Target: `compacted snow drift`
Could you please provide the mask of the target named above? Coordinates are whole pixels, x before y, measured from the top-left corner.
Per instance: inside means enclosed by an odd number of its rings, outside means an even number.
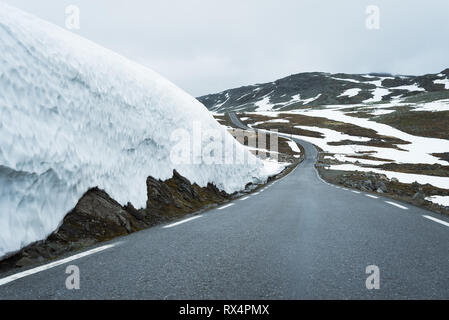
[[[98,186],[123,205],[129,201],[136,207],[144,207],[146,200],[146,178],[150,176],[162,179],[170,178],[174,169],[194,183],[205,187],[209,181],[228,193],[243,189],[247,183],[263,181],[272,173],[262,161],[256,159],[217,123],[202,104],[154,72],[74,34],[4,4],[0,3],[0,239],[0,257],[46,236],[58,227],[63,218],[89,188]],[[207,164],[202,154],[191,150],[207,150],[212,141],[225,155],[233,155],[236,151],[243,152],[251,161],[240,164],[234,162]],[[180,150],[189,154],[190,162],[174,162],[170,156],[173,150]],[[194,138],[200,128],[199,140]],[[191,140],[185,140],[186,133],[191,136]],[[212,131],[216,134],[205,134]]]

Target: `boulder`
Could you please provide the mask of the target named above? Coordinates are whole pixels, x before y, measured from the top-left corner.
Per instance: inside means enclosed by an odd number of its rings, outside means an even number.
[[[425,203],[425,194],[420,191],[416,193],[415,193],[413,197],[411,198],[416,202],[422,204],[424,201]]]
[[[372,181],[370,180],[366,180],[362,182],[362,186],[365,190],[369,191],[374,190],[374,185]]]
[[[375,184],[375,186],[377,190],[381,190],[383,194],[384,193],[388,191],[388,190],[384,182],[381,181],[377,181]]]

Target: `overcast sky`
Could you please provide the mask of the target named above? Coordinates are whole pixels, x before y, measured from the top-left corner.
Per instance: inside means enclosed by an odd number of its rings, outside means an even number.
[[[1,0],[64,27],[66,18],[65,7],[72,4],[80,8],[80,30],[73,31],[148,67],[158,72],[193,95],[197,96],[249,84],[267,82],[299,72],[310,71],[343,72],[350,73],[387,72],[405,74],[435,73],[449,67],[449,0],[381,0],[375,1],[351,0],[143,0]],[[371,30],[366,27],[366,9],[368,5],[377,5],[380,10],[380,29]]]

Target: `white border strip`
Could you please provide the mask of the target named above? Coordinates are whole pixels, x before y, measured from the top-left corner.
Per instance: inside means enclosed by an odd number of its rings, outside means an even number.
[[[449,223],[445,221],[426,215],[423,215],[423,217],[431,220],[438,223],[446,226],[449,227]]]
[[[396,207],[400,208],[404,210],[408,210],[408,208],[399,204],[389,201],[384,201],[387,203]]]
[[[199,215],[192,217],[182,220],[178,222],[173,223],[162,227],[163,228],[169,228],[174,227],[187,222],[201,217],[203,215]]]
[[[216,209],[218,210],[222,210],[226,208],[230,207],[234,205],[234,203],[229,203],[231,204],[228,204],[219,208]]]

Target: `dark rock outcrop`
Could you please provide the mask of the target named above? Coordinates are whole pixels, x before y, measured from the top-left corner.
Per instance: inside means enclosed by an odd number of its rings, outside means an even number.
[[[204,206],[222,202],[231,197],[228,194],[219,190],[214,185],[209,183],[206,187],[202,188],[196,184],[191,184],[189,180],[180,175],[175,169],[172,178],[165,181],[155,179],[151,177],[147,177],[147,211],[160,213],[169,212],[176,214],[183,214],[195,211]]]

